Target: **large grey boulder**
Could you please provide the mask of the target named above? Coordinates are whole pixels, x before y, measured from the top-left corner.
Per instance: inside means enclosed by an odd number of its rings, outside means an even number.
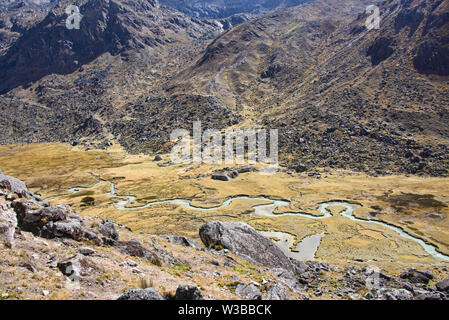
[[[23,198],[11,197],[12,201],[7,211],[5,205],[0,204],[0,234],[12,241],[14,235],[14,231],[17,226],[22,230],[32,232],[34,235],[47,238],[71,238],[80,242],[85,236],[86,232],[83,225],[83,219],[75,215],[70,206],[61,204],[51,208],[48,203],[40,200],[40,196],[33,196],[27,189],[24,183],[18,179],[0,174],[0,189],[6,189],[11,192],[17,194]]]
[[[281,284],[277,283],[275,283],[275,284],[269,287],[266,291],[266,299],[269,300],[294,300],[294,299],[288,292],[285,286]]]
[[[30,195],[30,194],[24,182],[16,178],[5,175],[1,173],[0,174],[0,189],[6,189],[13,193],[15,193],[22,197],[26,197]]]
[[[188,285],[180,285],[177,289],[174,298],[176,300],[203,300],[203,297],[201,291],[197,288],[199,287]]]
[[[376,293],[376,299],[379,300],[413,300],[413,296],[412,293],[405,289],[385,288],[380,288]]]
[[[38,236],[49,237],[49,235],[45,235],[44,229],[48,230],[52,228],[44,228],[55,222],[67,220],[68,216],[62,209],[51,207],[40,207],[36,201],[32,200],[28,200],[24,201],[19,199],[12,202],[12,205],[17,213],[17,217],[19,226],[22,230],[31,232]]]
[[[83,223],[76,219],[70,219],[67,221],[61,221],[54,223],[49,224],[48,228],[50,232],[56,237],[71,238],[77,241],[81,241],[84,237],[85,232],[82,224]]]
[[[122,295],[118,300],[164,300],[160,294],[153,288],[148,288],[144,289],[133,289],[129,290]]]
[[[199,231],[200,238],[206,247],[218,249],[223,248],[227,249],[256,264],[269,267],[281,268],[295,273],[295,268],[289,259],[271,240],[262,235],[253,228],[246,224],[242,223],[224,222],[215,221],[206,224],[201,227]]]
[[[107,222],[104,223],[98,226],[98,231],[104,236],[111,239],[116,241],[119,240],[119,234],[114,225],[112,222],[107,221]]]
[[[400,275],[401,279],[408,279],[410,282],[415,283],[421,283],[428,284],[430,280],[431,280],[435,277],[430,273],[428,272],[420,271],[412,268],[410,269]]]
[[[0,203],[0,239],[5,239],[8,247],[12,247],[14,242],[14,238],[15,230],[17,226],[17,218],[15,212],[5,204]]]
[[[51,239],[54,238],[71,238],[77,241],[81,241],[85,236],[85,232],[82,220],[80,217],[72,215],[72,211],[70,208],[58,207],[41,207],[39,203],[32,199],[18,199],[12,202],[12,204],[17,214],[18,225],[22,230],[31,232],[38,236]]]
[[[259,289],[254,285],[252,284],[248,285],[244,284],[238,284],[235,291],[237,295],[245,299],[252,300],[262,300],[263,296]]]
[[[449,278],[444,279],[446,280],[441,281],[436,284],[436,288],[440,291],[444,292],[448,292],[449,294]]]

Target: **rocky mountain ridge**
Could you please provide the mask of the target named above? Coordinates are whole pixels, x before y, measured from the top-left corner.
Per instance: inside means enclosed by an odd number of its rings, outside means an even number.
[[[37,0],[24,0],[20,1],[14,0],[5,0],[0,3],[0,54],[4,51],[28,29],[43,19],[50,9],[57,4],[59,0],[45,0],[41,1]]]
[[[113,56],[123,54],[127,51],[165,46],[174,40],[169,33],[177,33],[182,30],[186,38],[208,38],[213,36],[218,27],[208,26],[203,22],[196,20],[183,21],[176,14],[160,8],[158,3],[154,1],[134,1],[118,3],[111,1],[84,1],[79,10],[84,14],[80,23],[80,30],[71,30],[66,28],[66,16],[63,3],[49,12],[45,19],[25,32],[0,60],[2,66],[0,76],[4,80],[0,89],[0,93],[5,93],[19,85],[27,87],[31,82],[35,82],[49,74],[70,74],[104,54],[108,53]],[[23,48],[33,48],[29,52]],[[47,52],[45,56],[41,56],[43,52]]]

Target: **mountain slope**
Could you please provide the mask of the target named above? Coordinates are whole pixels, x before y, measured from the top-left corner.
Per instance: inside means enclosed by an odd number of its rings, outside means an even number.
[[[60,6],[51,11],[42,22],[33,27],[17,40],[4,56],[0,58],[0,78],[5,79],[0,86],[0,93],[4,93],[20,85],[24,85],[38,80],[48,74],[71,74],[81,66],[89,63],[105,53],[109,53],[114,56],[129,50],[160,47],[175,39],[187,38],[187,40],[203,37],[209,32],[213,32],[213,27],[206,28],[201,22],[184,21],[174,13],[161,10],[156,1],[124,1],[120,3],[112,1],[87,1],[79,8],[83,15],[81,22],[80,30],[70,30],[65,27],[66,17],[64,13],[65,6]],[[175,34],[183,30],[183,35]]]
[[[282,98],[288,106],[284,114],[302,114],[298,117],[283,116],[278,123],[294,129],[305,141],[312,139],[313,143],[298,144],[286,137],[286,148],[296,145],[297,154],[306,156],[311,165],[336,164],[350,163],[344,166],[364,170],[368,167],[379,173],[394,171],[413,173],[424,172],[438,175],[447,173],[449,128],[448,124],[449,86],[446,68],[449,61],[449,55],[443,54],[447,48],[448,12],[447,3],[440,1],[404,1],[399,5],[392,1],[381,6],[382,17],[381,30],[368,32],[364,31],[365,17],[359,17],[347,27],[337,31],[326,45],[320,48],[320,62],[306,77],[291,85]],[[303,124],[299,134],[296,120]],[[427,67],[420,67],[419,62]],[[427,51],[422,49],[432,47]],[[312,137],[307,135],[312,131]]]
[[[448,2],[432,0],[385,1],[380,7],[382,17],[380,30],[367,31],[365,8],[371,1],[349,0],[318,0],[285,10],[279,10],[239,25],[223,33],[219,23],[189,17],[152,1],[134,0],[111,1],[85,1],[83,6],[91,8],[82,23],[83,36],[75,36],[63,28],[64,14],[56,9],[40,24],[26,31],[0,60],[3,83],[0,109],[5,116],[0,121],[0,129],[8,134],[0,137],[0,144],[63,141],[101,147],[117,141],[130,152],[169,151],[168,136],[175,127],[190,128],[193,121],[201,119],[208,128],[245,127],[280,128],[280,156],[283,164],[300,171],[326,167],[364,171],[374,174],[393,172],[447,175],[449,140],[447,54]],[[42,53],[48,51],[57,59],[46,59]],[[28,55],[31,48],[35,48],[35,54]],[[17,85],[32,86],[23,90]]]
[[[2,0],[0,3],[0,53],[5,50],[26,30],[43,19],[49,10],[58,3],[59,0],[41,0],[43,1],[35,0],[23,0],[19,1],[15,0]]]
[[[365,24],[367,17],[363,3],[355,2],[345,4],[359,13],[335,9],[336,3],[328,1],[309,4],[260,18],[232,29],[215,40],[196,63],[177,77],[177,85],[170,88],[171,92],[190,90],[202,95],[219,97],[227,105],[245,116],[246,124],[281,129],[280,143],[286,164],[300,171],[316,167],[340,167],[376,173],[397,172],[447,174],[449,129],[448,124],[448,80],[446,72],[449,55],[445,54],[447,49],[448,12],[447,3],[440,1],[404,1],[400,4],[390,1],[381,6],[382,21],[380,30],[366,31]]]
[[[134,119],[127,116],[127,106],[135,105],[134,101],[153,86],[166,81],[168,77],[198,53],[209,38],[213,38],[221,32],[221,26],[212,22],[187,17],[180,13],[160,6],[158,2],[145,0],[97,1],[90,0],[79,3],[82,16],[80,30],[69,30],[65,28],[65,9],[68,2],[61,3],[51,11],[43,21],[26,31],[0,59],[0,77],[5,80],[0,85],[2,105],[1,110],[7,115],[0,120],[0,127],[9,134],[0,136],[1,143],[21,142],[26,143],[41,141],[69,141],[77,144],[80,139],[103,141],[107,145],[110,139],[117,139],[130,149],[134,143],[123,140],[137,129],[141,149],[145,147],[145,142],[160,137],[159,128],[170,123],[155,121],[147,116],[162,106],[157,99],[155,109],[146,108],[144,117]],[[200,105],[226,115],[226,110],[211,99],[200,99],[205,101]],[[193,113],[202,116],[208,115],[199,108]],[[171,117],[168,107],[167,116]]]
[[[250,1],[232,0],[195,0],[191,1],[181,0],[161,0],[161,2],[191,16],[204,18],[217,19],[227,18],[233,15],[244,13],[262,13],[272,9],[285,8],[300,5],[308,0],[254,0]]]

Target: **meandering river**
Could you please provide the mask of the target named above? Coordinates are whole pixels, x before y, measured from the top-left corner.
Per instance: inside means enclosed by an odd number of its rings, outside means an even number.
[[[184,199],[175,199],[149,202],[141,206],[131,206],[136,200],[136,196],[117,195],[115,185],[112,181],[102,180],[90,187],[76,187],[69,189],[70,193],[57,195],[44,199],[49,200],[58,197],[76,193],[82,190],[93,189],[104,183],[110,184],[110,190],[106,195],[112,198],[124,199],[114,204],[114,207],[118,210],[138,210],[150,207],[156,205],[169,203],[181,206],[187,209],[206,211],[212,211],[221,209],[230,206],[233,201],[238,200],[249,200],[266,201],[271,203],[253,206],[254,214],[262,216],[272,217],[293,216],[299,216],[311,219],[324,219],[332,217],[332,215],[328,208],[337,205],[345,208],[340,215],[354,221],[379,225],[394,231],[404,238],[418,243],[429,254],[438,259],[449,261],[449,256],[438,252],[436,247],[417,237],[415,237],[400,228],[384,222],[376,220],[366,220],[358,218],[353,215],[355,209],[358,205],[343,201],[333,201],[319,204],[318,211],[323,215],[317,216],[303,212],[287,212],[279,214],[274,213],[277,208],[289,206],[291,202],[283,200],[277,200],[265,197],[234,196],[228,199],[218,206],[206,208],[191,205],[192,200]],[[292,252],[289,248],[293,243],[287,234],[281,235],[281,233],[272,233],[271,237],[281,238],[281,244],[278,240],[278,244],[287,254],[286,247],[290,252],[289,256],[302,260],[313,260],[316,251],[324,234],[313,235],[303,239],[296,248],[298,252]],[[268,237],[271,233],[265,232]]]

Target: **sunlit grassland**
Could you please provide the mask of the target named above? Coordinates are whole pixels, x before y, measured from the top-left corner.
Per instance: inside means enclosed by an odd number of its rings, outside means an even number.
[[[198,229],[203,223],[214,220],[246,222],[259,230],[285,232],[295,236],[295,244],[307,236],[318,233],[326,233],[316,255],[321,259],[370,259],[374,254],[379,260],[432,261],[418,244],[404,239],[394,232],[382,226],[352,221],[339,215],[340,207],[331,208],[334,217],[319,220],[290,216],[273,218],[252,215],[252,206],[268,202],[255,200],[235,200],[230,206],[217,210],[204,211],[187,209],[171,204],[160,204],[144,209],[125,211],[115,209],[112,203],[120,201],[107,195],[110,190],[109,184],[105,182],[93,189],[83,190],[76,194],[69,194],[68,189],[77,186],[90,187],[102,179],[116,182],[116,194],[137,196],[137,201],[130,206],[141,206],[151,201],[181,198],[192,200],[192,206],[217,207],[225,200],[238,195],[259,196],[290,200],[290,206],[279,208],[277,212],[301,211],[319,216],[318,203],[334,200],[350,201],[362,205],[354,212],[357,217],[367,219],[373,217],[400,227],[411,234],[435,245],[444,253],[449,253],[449,210],[447,206],[449,199],[449,179],[411,176],[399,176],[371,177],[364,174],[344,171],[321,172],[321,179],[300,174],[282,172],[269,176],[258,173],[245,173],[228,182],[212,180],[208,174],[219,167],[208,165],[177,165],[161,167],[157,164],[170,161],[167,154],[161,162],[153,161],[154,155],[129,155],[119,148],[115,147],[107,151],[94,150],[86,151],[63,144],[40,144],[25,146],[0,146],[0,168],[6,173],[23,179],[31,190],[46,195],[67,194],[51,200],[69,204],[82,215],[108,218],[131,227],[136,232],[156,234],[175,234],[198,238]],[[95,200],[89,206],[82,200],[89,196]],[[427,217],[429,213],[440,214],[444,219]]]

